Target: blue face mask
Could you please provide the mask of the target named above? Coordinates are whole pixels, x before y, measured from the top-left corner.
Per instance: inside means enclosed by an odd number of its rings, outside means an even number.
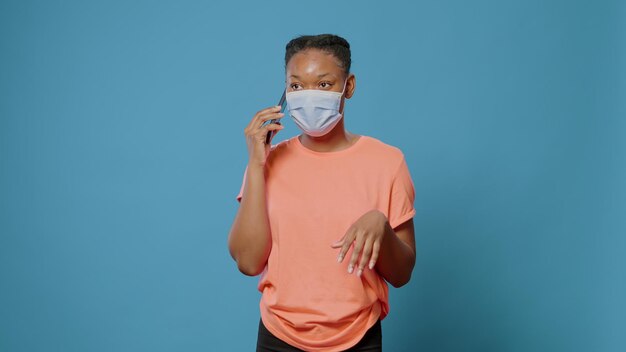
[[[302,131],[308,135],[316,137],[323,136],[332,130],[344,115],[339,111],[341,102],[347,83],[346,78],[342,92],[327,91],[314,89],[306,89],[288,92],[286,94],[287,107],[292,118]]]

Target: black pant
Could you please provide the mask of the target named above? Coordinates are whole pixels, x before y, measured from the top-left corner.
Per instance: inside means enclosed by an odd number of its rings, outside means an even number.
[[[285,352],[304,351],[281,340],[272,334],[264,325],[260,318],[259,325],[256,352]],[[366,333],[360,341],[354,346],[344,351],[365,352],[378,352],[382,351],[382,332],[380,318]]]

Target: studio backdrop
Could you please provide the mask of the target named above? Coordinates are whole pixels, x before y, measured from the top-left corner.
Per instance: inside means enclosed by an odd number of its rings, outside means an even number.
[[[372,136],[403,150],[414,182],[417,261],[410,283],[398,289],[390,287],[390,313],[382,323],[384,351],[626,351],[626,237],[626,6],[623,1],[510,0],[506,1],[172,1],[9,1],[0,3],[0,351],[254,351],[259,315],[258,277],[241,275],[227,249],[227,237],[238,206],[236,199],[248,157],[243,129],[258,110],[276,104],[285,83],[284,52],[287,41],[301,34],[334,33],[350,41],[357,90],[346,106],[346,128],[353,133]],[[287,115],[275,143],[301,133]]]

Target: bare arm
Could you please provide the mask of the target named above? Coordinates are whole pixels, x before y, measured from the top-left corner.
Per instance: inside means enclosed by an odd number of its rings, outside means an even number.
[[[229,250],[231,255],[238,265],[239,270],[246,275],[253,276],[257,275],[263,270],[271,249],[271,239],[269,223],[266,206],[264,167],[260,166],[256,166],[248,165],[248,169],[245,183],[240,205],[229,234],[228,241]]]
[[[342,239],[332,244],[331,247],[337,248],[341,247],[337,261],[342,262],[350,246],[354,245],[352,255],[349,261],[348,273],[355,273],[360,277],[366,266],[370,269],[375,268],[383,278],[397,288],[402,286],[409,282],[415,262],[415,251],[414,228],[412,218],[393,229],[384,213],[377,209],[365,213],[350,227]]]
[[[415,264],[416,256],[413,219],[411,219],[396,227],[395,232],[387,222],[385,227],[386,232],[383,238],[376,266],[377,271],[390,283],[397,288],[402,286],[409,282]]]
[[[247,172],[240,205],[228,236],[228,246],[230,254],[237,263],[239,270],[246,275],[253,276],[260,274],[264,268],[271,250],[271,236],[266,203],[265,163],[272,147],[265,142],[268,131],[273,130],[277,132],[284,127],[278,123],[270,123],[264,126],[264,122],[271,119],[280,119],[285,115],[279,112],[280,106],[275,106],[258,111],[245,129],[245,133],[249,154],[249,160],[247,168]]]

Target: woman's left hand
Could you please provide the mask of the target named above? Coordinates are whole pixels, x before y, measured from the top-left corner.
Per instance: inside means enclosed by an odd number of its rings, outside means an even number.
[[[368,260],[369,262],[369,268],[372,269],[376,262],[385,234],[386,225],[388,220],[385,214],[378,210],[374,209],[364,214],[355,222],[351,226],[341,239],[331,245],[331,247],[336,248],[341,247],[337,261],[341,263],[353,242],[355,243],[347,272],[352,273],[356,264],[359,254],[361,254],[361,258],[358,265],[357,275],[360,277]]]

